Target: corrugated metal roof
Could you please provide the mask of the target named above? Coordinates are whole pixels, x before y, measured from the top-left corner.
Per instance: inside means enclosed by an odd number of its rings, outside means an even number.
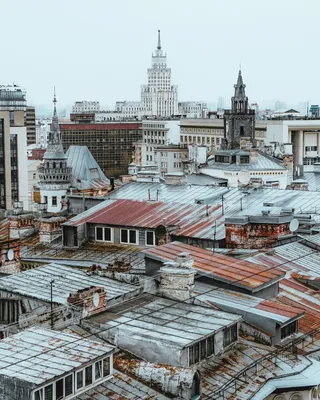
[[[91,286],[104,287],[107,300],[110,300],[131,292],[137,294],[140,290],[135,286],[131,285],[95,275],[88,276],[85,272],[79,269],[58,264],[50,264],[17,274],[7,276],[0,279],[0,289],[41,300],[47,301],[51,301],[51,290],[50,283],[52,279],[55,281],[53,285],[53,302],[56,303],[67,305],[67,300],[70,294],[82,289],[87,288]]]
[[[285,275],[281,269],[275,268],[269,271],[266,266],[256,263],[243,260],[236,260],[232,257],[221,254],[216,254],[204,249],[178,242],[173,242],[168,244],[151,248],[143,251],[147,257],[156,259],[161,261],[174,260],[180,253],[185,252],[189,253],[194,260],[194,268],[201,273],[220,281],[229,283],[235,286],[243,287],[254,291],[263,287],[271,283],[279,280]]]
[[[236,312],[242,315],[247,313],[271,320],[281,325],[285,324],[293,319],[297,319],[303,315],[303,310],[297,307],[287,306],[282,303],[253,296],[224,289],[216,288],[201,282],[196,282],[194,292],[197,301],[206,303],[210,305],[215,305],[226,311],[231,308]]]
[[[108,313],[106,313],[106,326],[114,327],[122,332],[126,332],[129,336],[134,331],[135,338],[139,337],[143,340],[153,340],[168,344],[178,348],[182,348],[202,339],[204,337],[231,325],[241,320],[241,316],[233,314],[193,305],[186,303],[178,303],[174,301],[163,298],[148,302],[142,306],[135,307],[130,312],[126,312],[119,316],[114,313],[111,321],[108,317]],[[97,319],[101,322],[101,316]]]
[[[64,225],[73,226],[77,226],[86,223],[102,224],[116,226],[142,227],[154,229],[161,225],[170,226],[175,226],[174,235],[206,239],[215,239],[216,237],[213,226],[217,218],[221,217],[221,206],[194,205],[177,203],[147,202],[127,200],[106,200],[104,203],[92,208],[86,212],[66,222]]]
[[[75,369],[80,367],[84,364],[113,351],[113,347],[105,344],[80,338],[76,335],[69,334],[41,328],[29,328],[19,333],[4,339],[0,341],[0,374],[18,379],[40,385],[47,381],[65,374]]]
[[[86,400],[90,399],[95,400],[130,400],[167,400],[168,398],[140,382],[114,369],[113,377],[109,380],[98,386],[74,398],[80,400]]]
[[[251,164],[242,165],[234,163],[232,164],[226,164],[213,162],[206,167],[202,168],[201,171],[202,173],[206,173],[207,170],[217,169],[221,170],[232,171],[248,170],[259,171],[275,170],[280,171],[285,171],[287,170],[284,166],[280,164],[279,160],[263,155],[259,153],[257,161],[251,161]],[[243,154],[247,155],[251,154],[247,152],[243,152]],[[226,153],[230,153],[227,150]]]

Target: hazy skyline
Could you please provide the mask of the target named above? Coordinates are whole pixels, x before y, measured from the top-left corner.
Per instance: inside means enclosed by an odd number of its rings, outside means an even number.
[[[54,84],[56,88],[60,107],[70,105],[77,100],[98,100],[103,105],[111,106],[118,100],[140,100],[140,85],[147,82],[147,69],[151,64],[151,53],[155,51],[157,40],[157,29],[161,30],[162,46],[168,57],[168,65],[172,70],[172,83],[178,85],[179,101],[197,100],[216,102],[220,96],[227,100],[232,94],[240,63],[250,103],[280,100],[290,104],[305,101],[318,104],[320,100],[319,91],[317,40],[319,36],[318,19],[320,4],[317,0],[287,0],[262,2],[254,0],[233,0],[225,1],[205,0],[197,3],[185,0],[155,2],[146,0],[125,0],[118,2],[98,0],[84,1],[80,0],[30,1],[15,0],[1,4],[2,21],[0,29],[4,39],[2,43],[1,84],[17,83],[27,90],[27,101],[35,105],[50,105]]]

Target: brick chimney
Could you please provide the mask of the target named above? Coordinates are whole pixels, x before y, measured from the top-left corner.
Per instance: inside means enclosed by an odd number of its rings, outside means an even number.
[[[106,293],[103,287],[97,287],[93,286],[91,287],[85,288],[73,293],[70,293],[67,302],[76,306],[77,307],[83,307],[83,316],[91,315],[102,311],[105,309],[105,305]]]
[[[166,262],[160,269],[160,285],[159,290],[161,295],[170,299],[182,301],[185,301],[191,298],[194,288],[194,282],[195,270],[192,268],[193,264],[193,260],[188,253],[181,253],[174,261]]]

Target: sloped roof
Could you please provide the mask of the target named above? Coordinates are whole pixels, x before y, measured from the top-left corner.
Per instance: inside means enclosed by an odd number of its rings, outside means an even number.
[[[178,242],[174,242],[158,246],[142,251],[150,258],[161,261],[170,261],[175,259],[181,252],[188,252],[194,261],[193,268],[197,270],[200,274],[206,275],[217,280],[255,291],[259,289],[283,278],[284,272],[278,268],[269,269],[265,266],[260,264],[243,260],[235,260],[232,257],[221,254],[212,254],[211,251],[186,244]]]
[[[221,217],[221,205],[213,206],[206,205],[156,202],[125,200],[108,200],[67,221],[64,225],[73,226],[78,226],[87,223],[92,223],[110,225],[115,226],[138,227],[154,229],[161,225],[171,226],[175,226],[174,234],[177,236],[194,237],[204,239],[215,240],[215,234],[213,226],[217,218]]]
[[[109,179],[105,175],[101,169],[99,165],[92,155],[87,146],[70,146],[65,155],[68,157],[68,167],[72,167],[73,182],[73,186],[83,188],[88,188],[92,187],[97,188],[101,188],[109,185],[110,183]]]

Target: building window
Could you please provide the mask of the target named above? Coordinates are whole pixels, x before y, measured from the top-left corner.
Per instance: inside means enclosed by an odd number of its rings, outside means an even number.
[[[126,244],[138,244],[137,241],[137,236],[138,231],[137,230],[127,229],[121,229],[120,236],[120,242]]]
[[[101,360],[95,363],[95,380],[98,380],[102,378],[102,360]]]
[[[240,136],[244,136],[245,132],[244,134],[244,126],[240,126]]]
[[[155,244],[155,233],[152,231],[146,231],[146,246],[154,246]]]
[[[92,384],[92,365],[91,365],[85,368],[85,386],[88,386]]]
[[[84,385],[83,376],[83,370],[76,372],[76,388],[77,390],[81,389]]]
[[[57,198],[58,197],[54,196],[52,198],[52,206],[56,207],[57,205]]]
[[[281,328],[281,339],[283,339],[297,332],[297,321],[294,321],[289,324]]]
[[[190,347],[189,348],[189,366],[190,366],[214,354],[214,334],[206,339],[196,343]]]
[[[249,164],[250,162],[250,157],[248,156],[240,156],[240,164]]]
[[[113,242],[113,228],[109,227],[102,227],[98,226],[96,227],[96,231],[95,238],[96,236],[96,241]]]
[[[110,358],[108,357],[104,359],[103,360],[103,377],[106,377],[110,375]]]
[[[234,325],[225,329],[224,332],[224,340],[223,340],[225,348],[231,344],[232,343],[236,341],[238,337],[237,324]]]
[[[9,111],[10,126],[14,126],[14,111]]]

